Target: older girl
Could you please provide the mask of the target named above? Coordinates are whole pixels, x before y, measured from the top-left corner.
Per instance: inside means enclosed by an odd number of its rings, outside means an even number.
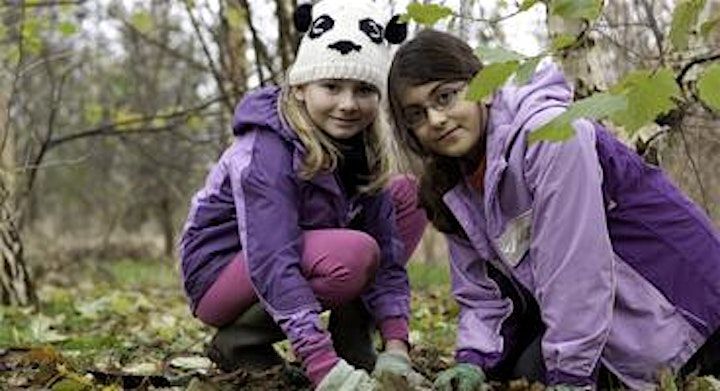
[[[595,121],[574,121],[575,137],[565,142],[528,142],[528,135],[564,111],[572,101],[573,91],[554,65],[541,68],[527,85],[507,85],[483,104],[463,100],[469,82],[482,66],[470,47],[459,39],[441,32],[425,31],[398,49],[389,74],[389,100],[399,140],[406,150],[424,163],[421,181],[421,199],[431,221],[446,234],[450,247],[454,294],[461,308],[458,324],[456,365],[440,375],[435,383],[439,390],[471,390],[483,383],[487,376],[503,379],[525,376],[551,385],[575,388],[595,388],[601,371],[609,371],[632,389],[652,388],[662,368],[685,373],[698,369],[702,373],[720,373],[720,237],[705,214],[674,186],[659,169],[646,164]]]

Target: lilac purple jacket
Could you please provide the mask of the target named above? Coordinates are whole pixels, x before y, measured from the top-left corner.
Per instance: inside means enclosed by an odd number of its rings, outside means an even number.
[[[375,238],[381,250],[380,264],[374,283],[363,293],[363,300],[383,331],[382,322],[388,319],[407,321],[409,314],[409,286],[406,271],[400,260],[403,249],[394,226],[394,212],[390,196],[386,192],[347,198],[335,173],[321,174],[306,182],[296,175],[302,163],[304,149],[298,137],[278,115],[279,88],[271,87],[249,92],[236,108],[234,119],[234,142],[223,154],[208,176],[204,187],[193,198],[189,215],[183,231],[180,250],[185,288],[193,309],[226,264],[241,250],[244,254],[255,291],[266,309],[286,333],[295,348],[310,347],[327,338],[326,332],[321,329],[318,316],[322,309],[300,269],[301,237],[304,230],[345,227],[354,219],[353,228],[366,232]]]
[[[537,299],[546,328],[541,345],[549,384],[588,385],[594,383],[593,375],[600,361],[632,388],[651,389],[661,368],[679,369],[720,324],[720,238],[709,219],[656,168],[645,163],[598,124],[585,120],[574,121],[575,137],[562,143],[541,142],[528,145],[527,134],[561,113],[571,103],[572,90],[556,66],[548,66],[539,71],[527,86],[506,86],[495,95],[490,111],[487,139],[487,166],[482,196],[467,183],[460,183],[442,198],[465,231],[467,239],[449,235],[454,294],[460,305],[456,359],[460,362],[469,362],[488,368],[502,360],[505,341],[501,335],[518,327],[505,321],[512,311],[513,301],[502,297],[496,283],[487,276],[487,262],[525,286]]]

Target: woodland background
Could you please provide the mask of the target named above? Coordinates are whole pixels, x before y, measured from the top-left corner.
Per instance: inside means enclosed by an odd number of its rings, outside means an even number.
[[[191,197],[222,150],[231,142],[230,122],[234,106],[246,91],[259,85],[281,83],[299,38],[291,25],[296,0],[255,1],[243,0],[2,0],[0,10],[0,304],[0,388],[94,389],[145,388],[213,389],[226,387],[303,388],[307,385],[290,370],[258,375],[245,374],[217,375],[201,355],[210,331],[191,318],[183,300],[177,269],[176,245]],[[627,0],[525,1],[467,1],[448,4],[450,11],[426,8],[413,11],[410,34],[428,24],[457,34],[477,46],[504,48],[513,40],[513,25],[524,12],[540,16],[532,41],[520,46],[538,48],[518,59],[547,53],[563,66],[575,84],[578,99],[609,90],[632,71],[664,69],[672,71],[677,87],[672,106],[650,112],[653,122],[642,126],[615,126],[617,134],[652,163],[660,165],[720,225],[720,109],[713,105],[720,97],[720,84],[704,102],[696,80],[720,62],[720,1]],[[418,363],[429,377],[450,363],[456,308],[448,296],[445,244],[437,233],[429,229],[411,264],[411,277],[414,288],[413,335]],[[406,2],[382,1],[396,13],[406,12]],[[634,91],[644,100],[653,101],[654,90]],[[647,116],[647,108],[639,106],[637,116]],[[504,385],[522,389],[526,384]]]

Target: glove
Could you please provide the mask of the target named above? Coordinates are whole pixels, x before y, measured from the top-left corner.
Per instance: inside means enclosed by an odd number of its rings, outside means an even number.
[[[480,390],[485,383],[486,376],[481,368],[475,365],[467,363],[460,363],[440,373],[434,383],[434,388],[439,391],[471,391]]]
[[[375,380],[369,376],[367,372],[363,370],[354,368],[345,361],[341,359],[322,380],[316,389],[318,391],[372,391],[377,388]]]
[[[431,386],[430,382],[422,375],[413,369],[410,359],[406,354],[398,352],[391,352],[385,351],[378,356],[372,376],[377,379],[382,383],[388,377],[393,377],[407,383],[411,389],[426,388]]]

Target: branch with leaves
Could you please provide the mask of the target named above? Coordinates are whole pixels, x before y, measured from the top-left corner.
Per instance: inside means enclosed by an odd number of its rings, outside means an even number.
[[[655,69],[641,69],[629,73],[607,91],[598,93],[573,103],[566,112],[531,134],[531,141],[547,140],[552,141],[561,141],[572,137],[574,133],[571,123],[578,118],[608,119],[631,135],[641,128],[674,109],[686,107],[690,98],[684,92],[684,78],[690,68],[702,64],[708,64],[695,83],[696,97],[706,108],[720,114],[720,66],[717,62],[718,54],[691,59],[679,73],[668,67],[659,67]],[[499,47],[480,47],[476,54],[486,66],[471,80],[467,98],[474,101],[481,101],[514,77],[514,83],[524,85],[530,78],[541,58],[559,54],[574,47],[585,37],[585,33],[600,16],[603,4],[601,0],[546,0],[549,14],[566,19],[580,21],[587,25],[578,36],[555,36],[551,47],[538,56],[530,57]],[[661,56],[667,53],[662,47],[663,42],[670,41],[676,51],[686,50],[690,36],[700,23],[700,14],[707,0],[684,0],[679,3],[673,13],[672,28],[667,37],[656,36]],[[436,4],[423,4],[415,2],[408,6],[403,19],[430,26],[450,16],[467,17],[456,13],[450,8]],[[700,29],[705,36],[720,24],[711,20],[703,23]],[[515,15],[537,5],[538,0],[524,0]],[[654,34],[660,34],[659,29],[653,28]]]

